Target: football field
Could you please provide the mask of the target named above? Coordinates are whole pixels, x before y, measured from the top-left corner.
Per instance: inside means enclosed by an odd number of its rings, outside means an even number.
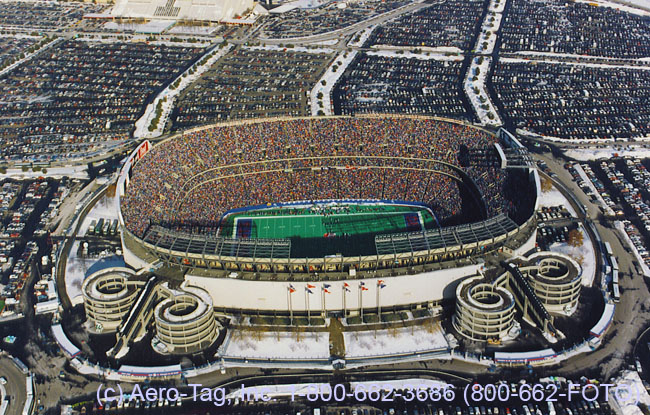
[[[223,236],[239,238],[304,238],[350,236],[373,233],[384,233],[401,232],[422,230],[428,225],[435,224],[435,219],[431,212],[424,207],[397,205],[342,205],[312,208],[281,208],[269,209],[240,213],[227,216],[221,229]]]

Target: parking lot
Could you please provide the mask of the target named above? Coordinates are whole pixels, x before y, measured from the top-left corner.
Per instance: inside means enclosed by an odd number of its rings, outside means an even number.
[[[335,114],[388,113],[403,113],[441,115],[462,119],[472,119],[472,113],[465,101],[461,84],[462,80],[462,61],[440,61],[432,59],[414,59],[371,55],[367,53],[359,53],[343,74],[333,92]]]
[[[650,36],[650,18],[620,11],[614,8],[604,7],[581,2],[570,2],[563,0],[546,0],[542,2],[523,0],[512,0],[501,26],[500,38],[503,52],[534,51],[625,58],[650,57],[650,44],[647,40]]]
[[[88,3],[70,3],[50,1],[2,1],[0,9],[0,28],[56,30],[66,28],[80,21],[85,14],[90,13],[98,13],[107,6]]]
[[[488,81],[496,95],[496,103],[503,108],[501,115],[512,128],[521,128],[541,135],[569,139],[634,138],[650,135],[650,106],[647,101],[650,94],[650,70],[622,68],[609,68],[563,64],[512,62],[501,60],[495,66],[493,76]]]
[[[460,0],[448,0],[437,4],[431,5],[412,14],[408,14],[375,29],[363,46],[368,47],[379,45],[410,46],[418,47],[451,47],[466,51],[471,49],[482,21],[481,18],[488,1],[482,0],[474,1]]]
[[[42,38],[36,37],[30,37],[0,36],[0,71],[16,61],[31,48],[35,46]]]
[[[238,48],[221,59],[196,82],[183,92],[171,117],[175,130],[192,126],[233,119],[308,115],[307,97],[332,58],[334,54],[320,53],[294,52],[290,50],[273,50]]]
[[[38,161],[49,162],[67,158],[79,153],[88,157],[108,149],[129,138],[135,123],[152,97],[187,67],[203,52],[202,48],[178,47],[140,43],[102,43],[70,40],[61,42],[6,75],[0,84],[0,135],[3,139],[3,146],[0,150],[0,159],[6,162]]]

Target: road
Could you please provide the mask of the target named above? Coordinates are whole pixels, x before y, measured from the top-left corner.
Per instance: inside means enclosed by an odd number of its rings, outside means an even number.
[[[3,355],[0,359],[0,374],[7,379],[7,384],[4,386],[10,399],[7,415],[18,415],[22,414],[26,398],[26,377],[15,365],[11,359]]]
[[[335,39],[339,39],[365,29],[372,25],[378,25],[407,13],[411,13],[420,9],[430,6],[432,4],[422,3],[413,3],[371,18],[357,23],[336,31],[329,32],[321,34],[296,38],[278,39],[258,39],[266,44],[285,44],[289,43],[296,44],[311,44]],[[247,37],[238,42],[230,41],[233,43],[244,43],[249,38]]]
[[[620,265],[620,285],[622,290],[621,301],[617,305],[613,323],[602,345],[594,352],[577,356],[563,363],[557,372],[566,374],[577,373],[598,366],[602,366],[603,381],[614,375],[618,368],[625,362],[626,355],[631,352],[634,342],[639,334],[646,326],[650,318],[650,312],[642,309],[642,304],[650,305],[648,288],[643,276],[638,273],[632,263],[634,259],[618,233],[607,221],[601,218],[599,206],[591,202],[588,198],[572,179],[571,175],[563,166],[564,162],[545,155],[535,155],[535,158],[545,161],[550,169],[565,186],[569,190],[575,195],[580,202],[587,206],[588,217],[592,220],[603,240],[609,241]]]

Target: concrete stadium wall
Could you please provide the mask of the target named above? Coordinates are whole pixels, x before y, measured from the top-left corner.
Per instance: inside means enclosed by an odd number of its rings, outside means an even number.
[[[462,279],[476,274],[482,265],[478,264],[456,268],[403,276],[383,278],[384,288],[378,288],[379,278],[359,279],[318,282],[297,282],[255,281],[227,278],[202,277],[188,274],[185,279],[189,285],[203,288],[212,296],[213,302],[221,307],[228,309],[279,311],[288,311],[290,299],[292,311],[303,312],[308,311],[307,300],[309,304],[309,310],[314,313],[324,310],[331,311],[343,311],[344,282],[348,284],[350,291],[345,293],[345,310],[358,310],[362,304],[364,309],[378,307],[377,294],[379,289],[379,306],[384,307],[401,306],[439,301],[445,298],[454,298],[456,286]],[[363,292],[360,305],[360,281],[368,290]],[[324,284],[329,285],[329,294],[323,291]],[[306,290],[308,285],[313,286],[311,295]],[[290,284],[297,291],[289,293]]]

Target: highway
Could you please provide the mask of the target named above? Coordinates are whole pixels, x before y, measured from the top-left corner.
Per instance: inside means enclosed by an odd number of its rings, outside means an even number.
[[[335,39],[339,39],[353,34],[359,31],[363,30],[372,25],[377,25],[398,17],[404,14],[413,12],[431,5],[426,3],[412,3],[407,5],[368,19],[338,30],[320,34],[296,38],[276,39],[258,39],[266,44],[285,44],[289,43],[298,44],[311,44]],[[238,43],[245,42],[248,38],[248,36],[239,42],[231,41],[231,43]]]

